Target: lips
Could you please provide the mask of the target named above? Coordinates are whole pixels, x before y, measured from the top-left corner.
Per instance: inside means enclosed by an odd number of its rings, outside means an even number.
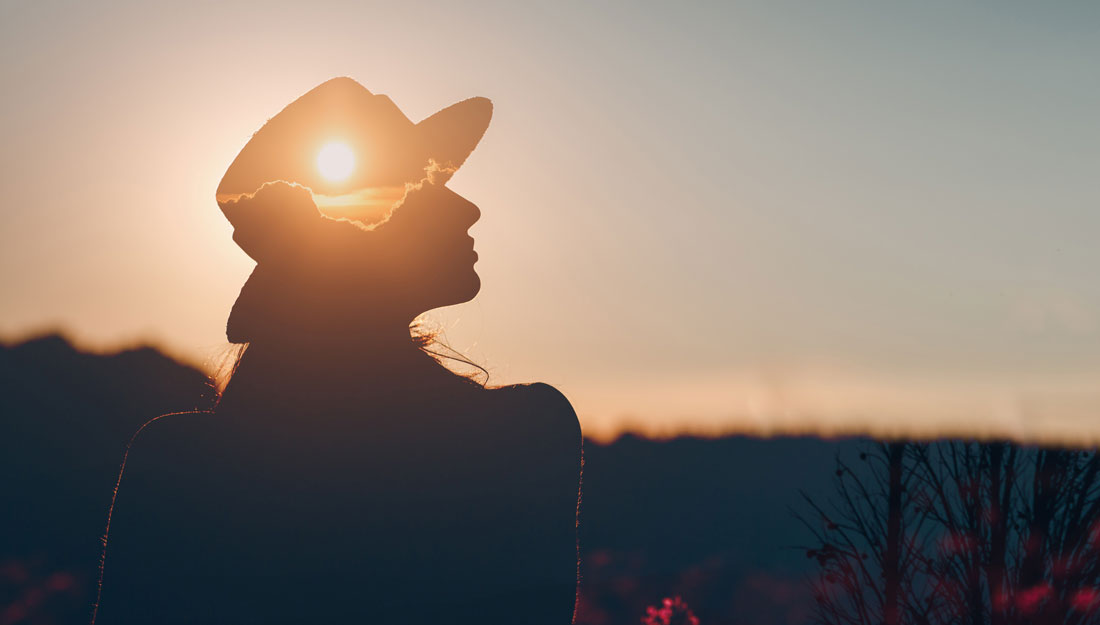
[[[474,264],[479,260],[479,256],[472,246],[458,246],[450,249],[447,255],[451,262],[458,264]]]
[[[473,238],[467,234],[467,238],[469,239],[469,255],[471,263],[475,263],[478,261],[479,257],[477,253],[474,249],[475,242]]]

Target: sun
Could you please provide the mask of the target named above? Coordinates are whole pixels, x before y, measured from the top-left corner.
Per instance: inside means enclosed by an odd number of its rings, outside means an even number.
[[[317,167],[322,176],[330,182],[339,182],[347,179],[355,168],[355,156],[348,144],[338,141],[330,141],[321,148],[317,156]]]

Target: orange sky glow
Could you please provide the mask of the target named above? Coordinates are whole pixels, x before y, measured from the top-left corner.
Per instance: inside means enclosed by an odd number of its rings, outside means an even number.
[[[0,104],[0,180],[5,191],[0,247],[0,337],[7,341],[57,327],[91,350],[148,342],[211,372],[227,349],[224,320],[253,263],[236,245],[214,199],[220,178],[254,131],[296,97],[330,77],[346,75],[391,98],[414,122],[473,95],[492,98],[495,116],[482,142],[448,186],[480,206],[483,218],[473,229],[483,290],[472,303],[431,312],[425,320],[449,346],[487,368],[492,385],[545,380],[572,399],[588,435],[607,440],[627,428],[655,435],[724,432],[1000,436],[1081,444],[1100,443],[1100,296],[1096,168],[1100,161],[1100,83],[1091,64],[1100,52],[1097,8],[961,7],[949,3],[893,8],[807,3],[787,13],[766,2],[692,7],[634,7],[629,14],[574,1],[523,8],[504,3],[369,5],[273,2],[260,11],[241,2],[174,8],[131,1],[103,7],[17,1],[0,6],[0,77],[7,94]],[[381,218],[404,191],[397,188],[314,196],[324,214],[370,222]],[[308,155],[333,180],[370,168],[379,156],[319,147]]]

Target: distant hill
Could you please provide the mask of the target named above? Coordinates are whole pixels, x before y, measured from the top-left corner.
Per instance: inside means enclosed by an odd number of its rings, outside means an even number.
[[[0,497],[0,602],[10,613],[0,616],[0,622],[24,622],[11,617],[24,610],[28,622],[87,623],[106,513],[126,441],[141,424],[160,413],[210,407],[214,396],[205,376],[192,368],[173,361],[152,348],[140,348],[107,355],[81,353],[60,335],[47,335],[14,345],[0,346],[0,476],[4,477]]]
[[[836,453],[857,454],[860,440],[828,441],[812,438],[756,438],[736,436],[717,439],[680,438],[662,442],[627,435],[607,446],[586,443],[583,500],[580,529],[585,624],[637,623],[646,605],[656,604],[664,596],[681,595],[704,623],[766,623],[791,624],[808,622],[811,599],[804,578],[813,568],[798,544],[805,544],[804,531],[789,510],[801,506],[800,489],[822,499],[830,494]]]
[[[799,505],[799,488],[820,497],[828,495],[835,454],[853,452],[859,441],[826,441],[810,438],[683,438],[662,442],[627,435],[607,446],[586,441],[583,502],[580,529],[583,583],[580,622],[593,625],[638,623],[646,605],[658,603],[662,597],[681,594],[706,625],[718,623],[805,623],[810,600],[803,579],[811,564],[796,546],[805,538],[788,507]],[[0,623],[87,623],[106,511],[126,441],[141,424],[159,414],[212,406],[214,393],[203,374],[148,347],[104,355],[80,352],[61,336],[51,335],[0,347],[0,613]]]

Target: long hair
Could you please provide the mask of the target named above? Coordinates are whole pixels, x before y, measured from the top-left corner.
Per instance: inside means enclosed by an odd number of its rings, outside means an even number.
[[[441,331],[430,327],[421,317],[410,323],[410,342],[448,372],[480,387],[487,388],[491,375],[488,369],[452,347],[443,339]],[[250,344],[246,343],[232,343],[216,358],[209,377],[209,383],[214,392],[216,406],[230,381],[237,371]],[[459,364],[460,370],[449,365]]]

